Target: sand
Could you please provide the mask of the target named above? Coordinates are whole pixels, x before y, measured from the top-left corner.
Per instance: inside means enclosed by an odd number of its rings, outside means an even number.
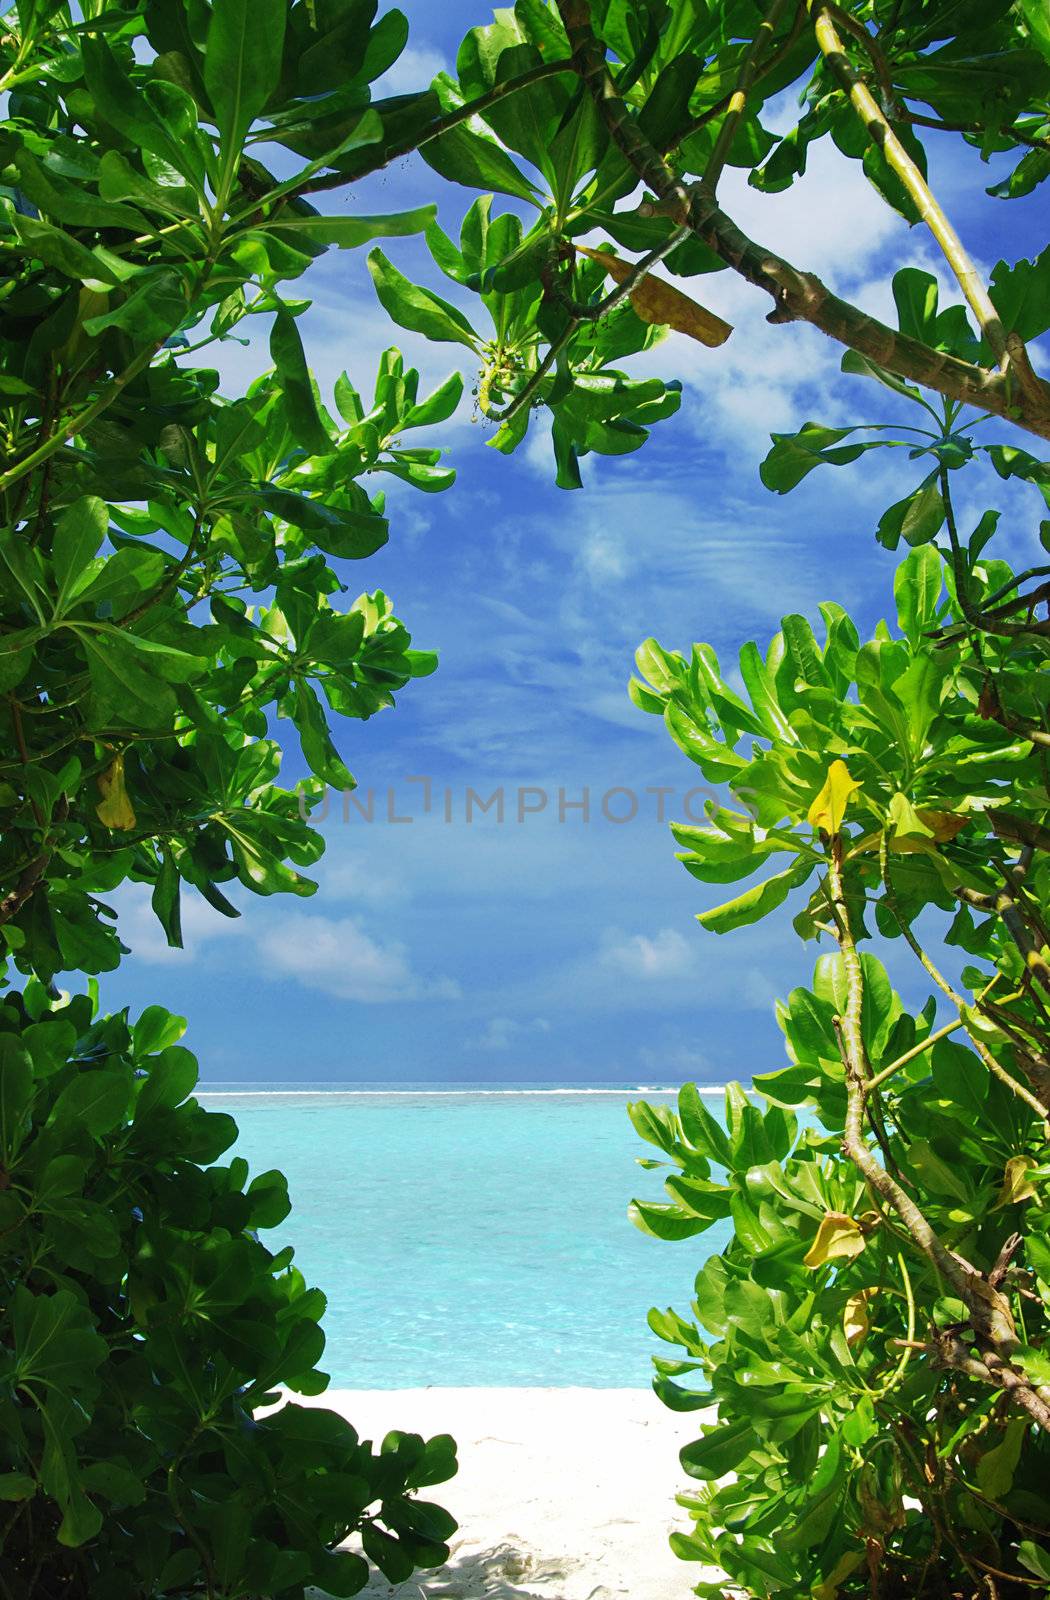
[[[424,1493],[447,1508],[460,1522],[447,1567],[392,1587],[377,1573],[363,1593],[370,1600],[471,1600],[492,1596],[494,1600],[686,1600],[695,1584],[713,1573],[673,1556],[666,1539],[672,1528],[688,1528],[688,1517],[673,1498],[690,1484],[676,1457],[681,1445],[697,1436],[699,1415],[669,1412],[649,1390],[434,1388],[396,1391],[332,1391],[316,1400],[344,1412],[363,1437],[379,1439],[393,1427],[426,1435],[450,1432],[458,1441],[460,1468],[457,1478]]]

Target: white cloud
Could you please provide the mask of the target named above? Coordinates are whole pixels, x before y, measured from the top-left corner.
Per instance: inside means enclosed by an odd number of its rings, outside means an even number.
[[[217,940],[244,939],[241,919],[225,917],[215,910],[193,889],[184,889],[181,901],[181,921],[184,949],[168,946],[163,929],[150,904],[150,892],[145,884],[129,884],[115,899],[119,910],[118,931],[120,937],[132,950],[137,959],[150,964],[172,964],[192,960],[206,942]]]
[[[744,172],[731,168],[725,175],[719,197],[727,212],[750,237],[788,259],[795,266],[815,272],[839,286],[854,273],[867,271],[873,256],[895,235],[903,236],[908,225],[885,202],[864,175],[859,162],[847,159],[826,139],[810,147],[807,172],[788,189],[776,194],[765,194],[749,186]]]
[[[403,883],[390,873],[376,870],[374,863],[361,855],[346,853],[317,869],[323,878],[323,892],[327,902],[348,902],[353,904],[386,905],[404,901],[407,897],[407,891]],[[337,808],[339,801],[334,797],[329,804]]]
[[[461,993],[458,984],[448,978],[425,979],[413,970],[406,946],[396,941],[382,943],[368,935],[352,917],[334,918],[297,911],[284,915],[279,927],[267,929],[257,939],[257,948],[271,970],[294,978],[304,985],[337,998],[371,1004],[429,999],[457,999]]]
[[[191,963],[212,952],[213,941],[237,942],[239,959],[246,964],[265,963],[265,969],[337,998],[367,1004],[460,998],[460,987],[446,976],[424,976],[415,971],[406,945],[398,940],[381,940],[365,932],[359,921],[351,916],[329,917],[298,909],[286,910],[279,903],[250,901],[240,919],[226,919],[214,911],[191,889],[182,894],[182,924],[185,949],[170,949],[150,905],[146,886],[130,885],[118,898],[120,935],[138,960],[150,964]],[[358,863],[343,860],[332,873],[337,898],[365,899],[356,888],[364,881],[373,895],[385,885],[381,898],[388,900],[399,893],[393,879],[361,874]]]
[[[627,935],[617,934],[610,935],[598,958],[601,965],[612,972],[643,980],[669,980],[687,976],[695,966],[696,954],[682,934],[672,928],[664,928],[651,937],[644,934]]]
[[[415,43],[407,46],[397,60],[372,86],[373,98],[390,97],[422,91],[428,87],[437,74],[447,69],[447,63],[440,51],[428,45]]]
[[[525,1022],[505,1016],[495,1016],[490,1019],[481,1035],[471,1042],[474,1048],[490,1051],[507,1051],[513,1043],[531,1034],[545,1034],[550,1032],[550,1024],[545,1018],[537,1017]]]

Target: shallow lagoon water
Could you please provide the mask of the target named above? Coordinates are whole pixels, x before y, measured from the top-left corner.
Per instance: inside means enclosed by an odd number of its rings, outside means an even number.
[[[646,1312],[653,1305],[687,1310],[697,1269],[726,1239],[725,1223],[692,1240],[665,1244],[639,1232],[625,1215],[631,1197],[661,1198],[661,1173],[638,1168],[635,1157],[658,1154],[636,1135],[625,1110],[629,1098],[668,1102],[671,1094],[637,1090],[442,1090],[208,1092],[204,1105],[233,1113],[241,1129],[235,1152],[247,1158],[254,1174],[277,1166],[288,1177],[294,1210],[285,1224],[263,1236],[271,1248],[294,1243],[298,1267],[328,1295],[325,1367],[337,1387],[389,1389],[427,1385],[648,1387],[653,1353],[674,1353],[648,1330]]]

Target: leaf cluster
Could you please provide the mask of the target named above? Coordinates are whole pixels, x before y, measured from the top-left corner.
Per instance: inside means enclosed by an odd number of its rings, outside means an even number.
[[[634,1125],[672,1168],[663,1203],[635,1202],[634,1222],[660,1239],[687,1239],[728,1218],[731,1242],[698,1273],[692,1319],[653,1311],[650,1326],[681,1353],[656,1360],[655,1390],[676,1410],[718,1409],[680,1459],[700,1487],[680,1497],[695,1526],[672,1540],[681,1557],[719,1566],[748,1595],[867,1595],[874,1570],[886,1592],[980,1593],[989,1571],[1010,1595],[1037,1591],[1050,1568],[1050,1535],[1044,1493],[1050,1365],[1048,1164],[1050,947],[1047,626],[1040,618],[1042,568],[1019,573],[989,552],[999,517],[989,511],[970,534],[956,519],[952,478],[986,454],[1002,477],[1013,459],[1006,445],[977,446],[950,406],[941,415],[883,370],[852,368],[929,411],[936,430],[877,423],[873,442],[842,444],[851,431],[809,425],[776,438],[762,470],[767,487],[785,493],[819,464],[841,466],[890,441],[926,463],[928,477],[879,520],[880,542],[912,546],[894,576],[895,617],[865,641],[841,606],[821,604],[822,638],[803,615],[786,616],[768,646],[746,643],[731,674],[704,643],[687,657],[646,641],[629,692],[728,798],[709,802],[705,825],[671,825],[684,867],[718,897],[697,920],[723,934],[792,906],[800,938],[833,941],[839,953],[819,957],[813,981],[776,1006],[790,1064],[754,1077],[765,1111],[732,1086],[722,1123],[689,1085],[673,1109],[632,1106]],[[873,934],[916,957],[939,991],[916,1015],[905,1009],[881,961],[858,947]],[[918,303],[937,318],[933,282],[908,269],[895,280],[902,323]],[[939,970],[930,928],[963,962],[959,979]],[[1043,491],[1044,464],[1018,450],[1018,474]],[[716,1600],[720,1585],[700,1583],[697,1592]]]
[[[123,950],[104,897],[128,878],[147,883],[170,944],[180,945],[180,889],[187,883],[226,915],[238,914],[227,889],[312,894],[308,869],[324,847],[306,819],[321,786],[355,784],[330,728],[333,717],[365,718],[393,704],[396,691],[435,668],[436,656],[416,648],[382,592],[340,605],[345,564],[371,556],[389,537],[383,494],[365,486],[392,476],[430,493],[453,482],[438,448],[415,445],[406,435],[448,419],[463,391],[457,374],[426,397],[396,351],[383,356],[371,404],[342,375],[329,411],[309,373],[297,319],[308,304],[286,290],[322,252],[424,228],[434,208],[387,217],[322,216],[295,191],[316,168],[315,145],[332,165],[349,149],[382,147],[384,115],[371,107],[368,86],[404,44],[397,12],[369,29],[376,8],[268,4],[264,12],[227,0],[213,7],[142,5],[74,23],[63,7],[20,7],[7,40],[11,104],[1,143],[0,243],[10,270],[0,307],[1,418],[6,469],[0,476],[0,714],[7,729],[0,773],[2,914],[7,950],[24,974],[112,970]],[[273,366],[234,400],[221,395],[217,371],[188,359],[196,349],[237,339],[264,316]],[[309,777],[295,789],[279,786],[275,717],[294,723]],[[262,141],[309,158],[297,181],[273,177],[252,152]]]
[[[335,728],[390,708],[402,687],[436,669],[435,654],[415,648],[389,597],[349,575],[389,537],[382,484],[393,477],[429,493],[453,482],[441,450],[411,437],[451,416],[464,386],[455,373],[429,395],[395,349],[382,356],[371,400],[344,373],[323,397],[308,367],[298,319],[310,304],[291,287],[324,252],[423,231],[434,207],[383,217],[318,211],[304,191],[322,173],[343,180],[386,159],[387,142],[433,117],[432,96],[373,102],[371,88],[404,48],[406,20],[358,0],[87,0],[80,6],[23,0],[5,9],[0,38],[0,255],[0,954],[27,982],[0,1005],[0,1592],[88,1599],[354,1595],[377,1566],[392,1584],[446,1560],[453,1519],[415,1493],[456,1471],[453,1441],[391,1433],[377,1449],[334,1412],[284,1399],[321,1393],[324,1295],[305,1284],[288,1245],[271,1252],[258,1236],[288,1214],[285,1179],[219,1160],[237,1137],[234,1122],[191,1099],[198,1072],[174,1017],[153,1006],[132,1026],[56,989],[56,974],[109,972],[124,954],[111,897],[130,881],[146,885],[170,945],[180,946],[183,890],[236,917],[240,893],[310,895],[323,840],[308,818],[325,785],[354,786]],[[261,342],[260,374],[241,395],[227,396],[206,351]],[[284,723],[304,777],[281,783]]]
[[[213,1595],[228,1600],[259,1594],[301,1597],[310,1584],[331,1595],[353,1595],[365,1584],[373,1560],[393,1583],[446,1560],[453,1519],[417,1494],[456,1471],[452,1440],[391,1433],[376,1447],[331,1409],[292,1401],[270,1411],[281,1391],[310,1398],[323,1391],[323,1295],[295,1268],[291,1246],[269,1250],[258,1234],[281,1223],[290,1210],[285,1179],[273,1170],[250,1177],[244,1158],[220,1159],[237,1136],[233,1119],[194,1100],[197,1061],[179,1042],[184,1021],[153,1005],[132,1024],[124,1013],[104,1017],[83,994],[55,1004],[37,979],[0,1005],[0,1265],[5,1313],[0,1365],[0,1498],[3,1502],[0,1577],[10,1593],[111,1597]],[[353,1533],[357,1549],[337,1548]]]

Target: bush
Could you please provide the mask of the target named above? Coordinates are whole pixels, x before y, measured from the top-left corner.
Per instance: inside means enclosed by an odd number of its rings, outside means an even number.
[[[336,1596],[353,1595],[367,1581],[369,1556],[393,1582],[446,1561],[453,1518],[414,1493],[454,1475],[454,1441],[392,1433],[377,1451],[334,1411],[292,1403],[258,1416],[284,1390],[316,1396],[329,1381],[322,1371],[324,1296],[292,1265],[292,1248],[269,1251],[256,1231],[277,1226],[290,1210],[285,1181],[277,1171],[250,1177],[242,1157],[219,1163],[238,1133],[233,1119],[190,1099],[197,1077],[196,1059],[179,1044],[183,1021],[152,1005],[132,1026],[124,1014],[99,1016],[86,995],[56,1004],[38,982],[0,1004],[0,1264],[4,1310],[0,1372],[0,1593],[11,1596],[136,1600],[141,1596],[191,1597],[301,1596],[308,1583]],[[358,1532],[366,1556],[335,1547]]]
[[[646,679],[631,690],[711,778],[727,779],[732,796],[699,827],[673,827],[688,871],[732,897],[699,913],[705,928],[722,934],[776,912],[794,891],[798,935],[838,946],[777,1010],[791,1064],[755,1078],[764,1111],[735,1084],[727,1092],[724,1128],[689,1085],[677,1107],[632,1106],[635,1126],[673,1165],[665,1204],[636,1203],[635,1221],[659,1238],[687,1239],[728,1218],[733,1238],[697,1275],[692,1318],[653,1310],[649,1325],[680,1354],[657,1362],[656,1391],[677,1410],[715,1404],[718,1416],[682,1453],[694,1530],[673,1540],[682,1557],[717,1564],[748,1594],[833,1600],[836,1595],[1014,1597],[1042,1591],[1050,1573],[1050,1237],[1047,1066],[1046,859],[1024,842],[1045,836],[1044,764],[1036,729],[1043,643],[1036,629],[994,633],[998,594],[1024,581],[973,546],[954,573],[930,542],[912,551],[896,573],[897,633],[881,622],[866,644],[842,608],[825,604],[822,642],[802,616],[788,616],[766,651],[747,643],[739,656],[746,699],[733,690],[709,646],[695,646],[691,663],[649,641],[637,656]],[[941,991],[914,1015],[902,1004],[881,961],[859,945],[876,932]],[[948,919],[940,937],[963,958],[959,977],[931,955],[938,914]],[[955,577],[969,591],[970,628],[956,599]],[[696,1593],[720,1600],[723,1585],[701,1583]],[[704,1394],[675,1380],[702,1373]],[[941,515],[953,516],[946,482]]]

